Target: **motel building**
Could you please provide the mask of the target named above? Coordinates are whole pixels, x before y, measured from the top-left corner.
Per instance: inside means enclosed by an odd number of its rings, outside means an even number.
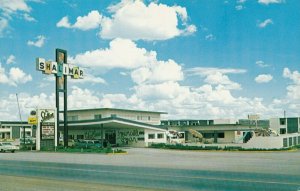
[[[68,110],[68,134],[69,142],[73,140],[82,139],[92,140],[95,139],[104,139],[112,145],[119,146],[146,147],[151,143],[166,143],[167,139],[166,134],[166,130],[160,125],[161,121],[161,114],[167,114],[164,112],[159,112],[135,110],[104,108],[100,108],[96,109]],[[63,127],[61,125],[59,131],[60,137],[63,137]]]
[[[0,140],[10,140],[19,139],[20,137],[24,137],[24,127],[25,129],[25,137],[35,137],[35,131],[33,126],[24,121],[23,122],[17,121],[0,121]]]
[[[95,139],[108,141],[111,146],[149,147],[152,143],[182,144],[189,145],[199,145],[204,146],[215,145],[219,147],[232,146],[237,146],[245,148],[263,148],[261,149],[286,148],[300,144],[300,117],[276,118],[272,118],[269,120],[256,120],[242,119],[238,120],[234,119],[216,119],[212,120],[196,119],[170,120],[161,120],[162,116],[168,113],[162,112],[109,108],[96,108],[92,109],[86,109],[70,110],[67,112],[68,124],[68,132],[69,146],[74,145],[76,140],[95,140]],[[21,139],[25,127],[25,136],[36,136],[36,129],[34,125],[30,125],[25,122],[14,122],[0,121],[0,139]],[[63,122],[61,121],[58,131],[59,140],[63,140]]]

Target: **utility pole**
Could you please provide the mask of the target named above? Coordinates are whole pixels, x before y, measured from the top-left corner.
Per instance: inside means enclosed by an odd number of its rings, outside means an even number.
[[[18,97],[18,95],[16,92],[17,103],[18,105],[19,115],[21,126],[22,128],[22,118],[20,108]],[[24,147],[25,145],[25,126],[23,126],[23,137]]]

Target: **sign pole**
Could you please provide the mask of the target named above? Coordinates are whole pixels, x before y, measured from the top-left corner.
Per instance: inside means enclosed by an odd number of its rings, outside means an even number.
[[[58,127],[60,127],[60,123],[59,118],[60,118],[59,114],[62,113],[63,113],[63,120],[64,142],[64,147],[68,147],[68,131],[67,112],[67,75],[65,74],[63,64],[66,63],[67,63],[67,51],[65,50],[60,49],[56,49],[56,61],[58,66],[57,70],[56,81],[56,100],[57,116],[57,121]],[[64,97],[63,110],[64,111],[60,111],[59,96],[60,92],[62,92]]]
[[[67,101],[67,77],[68,76],[64,75],[64,112],[63,110],[64,116],[64,146],[67,147],[68,147],[68,126],[67,111],[67,104],[68,106]]]

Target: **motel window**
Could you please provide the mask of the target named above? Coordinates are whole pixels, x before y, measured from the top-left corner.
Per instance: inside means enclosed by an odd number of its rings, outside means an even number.
[[[185,133],[181,132],[177,135],[180,135],[177,137],[181,139],[185,138]]]
[[[148,115],[148,121],[152,120],[151,119],[150,115],[149,117]]]
[[[138,137],[138,141],[144,141],[144,137]]]
[[[77,135],[77,139],[84,139],[84,135]]]
[[[68,121],[78,121],[78,116],[69,116],[67,117]]]
[[[218,138],[225,138],[225,134],[223,133],[218,133]]]
[[[100,114],[96,114],[95,116],[94,114],[94,119],[101,119],[102,117],[102,115]]]
[[[283,141],[283,147],[288,147],[288,145],[287,138],[284,138]]]
[[[214,138],[213,133],[205,133],[204,132],[203,137],[208,139],[209,138],[213,138],[213,136]]]
[[[74,135],[68,135],[68,139],[74,139]]]
[[[287,118],[280,118],[280,125],[285,125],[286,119]]]
[[[155,139],[155,134],[148,134],[148,139]]]
[[[164,134],[162,133],[158,133],[157,136],[158,139],[163,139],[164,138]]]
[[[286,134],[286,129],[284,128],[280,128],[280,134]]]
[[[139,131],[139,135],[144,135],[144,131]]]

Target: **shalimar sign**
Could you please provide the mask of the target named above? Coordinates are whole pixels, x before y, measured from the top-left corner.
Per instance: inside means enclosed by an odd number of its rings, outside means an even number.
[[[68,145],[68,134],[67,107],[68,103],[67,94],[67,77],[70,76],[74,79],[82,79],[84,74],[83,70],[79,67],[68,64],[67,59],[67,51],[62,49],[55,49],[55,61],[47,61],[43,58],[36,58],[36,69],[43,72],[45,74],[54,74],[55,78],[56,90],[56,126],[58,126],[58,130],[61,130],[61,127],[63,127],[64,145],[66,148]],[[41,130],[41,140],[45,140],[40,143],[43,144],[47,142],[46,140],[53,139],[55,136],[55,145],[58,145],[58,132],[54,130],[52,122],[43,122],[43,126]],[[53,117],[50,113],[43,113],[41,117],[43,121]],[[64,110],[60,111],[60,94],[63,94],[63,109]],[[60,120],[60,114],[63,113],[63,120]],[[60,121],[63,121],[63,126],[60,125]],[[47,144],[42,146],[50,147],[48,143]]]
[[[52,61],[45,61],[45,59],[41,58],[37,58],[36,61],[36,69],[43,72],[45,74],[54,74],[58,76],[68,75],[75,79],[82,79],[83,77],[83,70],[76,66],[72,66],[68,64],[64,63],[59,63]]]

